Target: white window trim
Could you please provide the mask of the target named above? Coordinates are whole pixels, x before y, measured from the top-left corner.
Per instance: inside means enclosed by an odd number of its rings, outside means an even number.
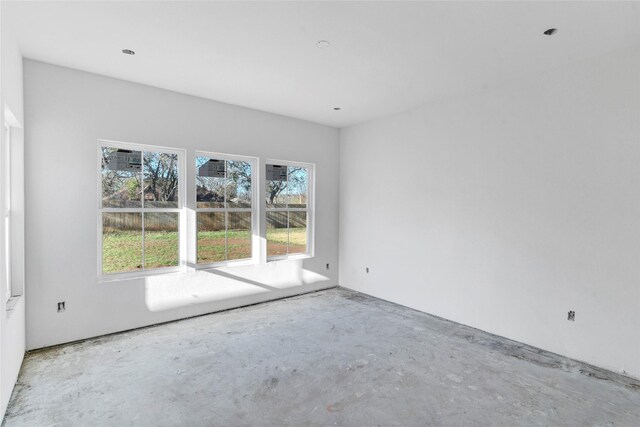
[[[11,251],[11,241],[12,235],[11,230],[12,226],[11,221],[11,126],[4,121],[3,130],[5,137],[1,149],[1,154],[2,164],[0,168],[2,175],[1,179],[2,185],[2,228],[3,226],[2,257],[3,275],[2,279],[3,285],[3,295],[6,304],[13,296],[12,281],[12,271],[11,266],[12,262]]]
[[[191,242],[195,256],[194,268],[197,270],[235,266],[254,265],[259,263],[260,255],[259,211],[258,188],[257,174],[259,161],[257,157],[196,150],[194,160],[198,157],[206,157],[212,159],[231,161],[241,161],[250,163],[251,167],[251,208],[197,208],[197,181],[198,171],[196,170],[193,178],[194,194],[194,204],[195,220],[193,226],[193,242]],[[198,263],[198,233],[197,214],[200,212],[251,212],[252,258],[206,263]]]
[[[98,280],[104,282],[169,273],[181,272],[186,271],[187,237],[186,200],[186,150],[161,146],[100,139],[97,142],[97,196],[97,251],[98,255],[97,264]],[[151,269],[146,269],[127,272],[104,273],[102,269],[102,261],[103,257],[102,248],[102,214],[108,212],[179,212],[178,236],[179,240],[179,265],[174,267],[167,267]],[[102,208],[102,150],[103,146],[130,150],[165,153],[178,155],[178,208]]]
[[[281,165],[291,167],[303,167],[308,169],[307,208],[267,208],[266,199],[264,200],[263,207],[265,230],[265,243],[267,238],[266,233],[266,213],[282,211],[286,212],[293,211],[301,211],[307,213],[307,251],[304,253],[300,253],[272,256],[265,254],[267,262],[274,261],[311,258],[315,256],[315,192],[316,170],[316,165],[312,163],[275,159],[266,159],[264,164],[270,164]],[[266,178],[264,176],[261,187],[266,187]],[[267,190],[262,188],[263,192]]]

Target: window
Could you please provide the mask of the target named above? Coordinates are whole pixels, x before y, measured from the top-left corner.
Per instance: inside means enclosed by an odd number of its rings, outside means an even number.
[[[100,161],[100,205],[99,222],[101,226],[101,272],[105,274],[124,273],[176,267],[182,265],[181,248],[181,222],[183,196],[181,188],[184,157],[184,151],[119,143],[101,142],[99,151]]]
[[[98,216],[99,256],[98,267],[101,274],[118,278],[158,271],[167,272],[186,266],[187,248],[199,268],[252,262],[267,258],[271,260],[313,254],[313,196],[314,166],[309,164],[273,161],[266,164],[266,213],[259,216],[256,180],[258,158],[203,152],[195,152],[195,173],[187,178],[196,185],[189,197],[195,197],[195,216],[186,218],[185,181],[185,151],[161,147],[105,141],[99,141],[98,148],[99,197]],[[266,220],[266,254],[261,252],[261,239],[258,225],[261,218]],[[190,229],[186,230],[188,220]]]
[[[2,182],[2,223],[3,231],[2,254],[3,254],[2,265],[3,274],[2,281],[4,284],[3,295],[6,302],[12,297],[11,268],[11,172],[10,168],[11,148],[11,128],[6,122],[4,125],[4,140],[1,148],[0,169],[0,178]]]
[[[283,258],[295,255],[312,255],[311,232],[312,217],[313,211],[312,206],[313,200],[311,192],[313,180],[313,165],[290,163],[283,163],[275,164],[275,162],[266,164],[266,219],[267,257],[272,259]]]
[[[256,162],[254,158],[230,156],[218,154],[196,153],[196,183],[197,264],[217,264],[253,258],[253,246],[252,242],[257,218],[254,211],[254,198],[252,182]]]

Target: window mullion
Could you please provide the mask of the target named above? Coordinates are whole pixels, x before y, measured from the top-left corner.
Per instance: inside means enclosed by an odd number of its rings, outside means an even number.
[[[141,242],[142,240],[141,257],[142,255],[141,265],[141,269],[144,270],[146,265],[145,254],[145,208],[144,185],[145,156],[145,150],[140,150],[141,162],[140,183],[140,193],[142,210],[141,215],[142,237]]]
[[[250,208],[196,208],[196,212],[254,212],[255,210],[256,209]]]
[[[287,245],[286,247],[287,251],[287,255],[289,255],[290,245],[290,233],[291,235],[290,228],[290,213],[291,212],[287,211]]]
[[[290,177],[291,173],[290,171],[290,167],[287,166],[287,180],[285,189],[286,193],[285,197],[287,212],[286,210],[287,218],[287,239],[286,252],[288,257],[290,250],[290,237],[291,233],[290,226],[290,214],[289,205],[290,187],[291,183],[290,182]]]
[[[227,209],[229,205],[228,195],[227,191],[228,187],[228,175],[229,161],[225,159],[224,162],[225,167],[224,171],[224,175],[223,188],[224,194],[223,205],[225,209],[224,213],[225,233],[225,262],[228,261],[228,225],[229,215]]]
[[[145,268],[145,218],[145,214],[143,211],[141,214],[142,235],[142,240],[141,238],[142,244],[142,250],[141,254],[142,256],[141,265],[141,269],[144,270]]]
[[[225,261],[228,261],[228,227],[229,213],[227,212],[225,212]]]
[[[267,213],[268,212],[287,212],[291,211],[296,212],[308,212],[310,208],[266,208]]]

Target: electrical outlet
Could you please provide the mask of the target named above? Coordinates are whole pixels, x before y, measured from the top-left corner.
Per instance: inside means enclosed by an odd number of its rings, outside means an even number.
[[[57,305],[57,311],[60,312],[64,312],[66,308],[65,307],[65,303],[64,301],[62,302],[58,302]]]
[[[571,321],[575,321],[575,311],[569,311],[568,314],[568,320]]]
[[[328,262],[326,265],[326,270],[329,270],[330,269],[330,265]]]
[[[366,273],[369,273],[369,267],[366,267]]]

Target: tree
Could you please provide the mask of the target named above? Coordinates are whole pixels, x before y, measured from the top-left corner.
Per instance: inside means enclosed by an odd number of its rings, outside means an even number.
[[[278,195],[286,189],[287,181],[279,181],[273,180],[268,182],[267,187],[267,191],[269,199],[268,204],[273,205]]]
[[[299,173],[306,169],[299,167],[288,167],[287,172],[288,180],[286,181],[272,180],[267,182],[267,192],[269,199],[269,204],[273,205],[276,199],[287,187],[291,190],[289,194],[306,194],[307,186],[307,177],[306,173]]]
[[[228,160],[225,163],[225,173],[221,176],[217,177],[203,176],[198,173],[196,177],[197,183],[197,192],[198,202],[221,203],[225,200],[226,195],[226,202],[244,205],[250,203],[251,197],[251,165],[249,162]],[[205,157],[197,157],[196,162],[197,171],[211,159]]]
[[[177,166],[178,156],[174,154],[151,152],[144,152],[144,183],[145,187],[144,191],[145,195],[150,194],[153,196],[153,200],[159,202],[176,201],[178,189],[178,170]]]
[[[251,198],[251,177],[252,171],[250,162],[238,161],[227,161],[226,170],[227,200],[234,200],[241,204]]]

